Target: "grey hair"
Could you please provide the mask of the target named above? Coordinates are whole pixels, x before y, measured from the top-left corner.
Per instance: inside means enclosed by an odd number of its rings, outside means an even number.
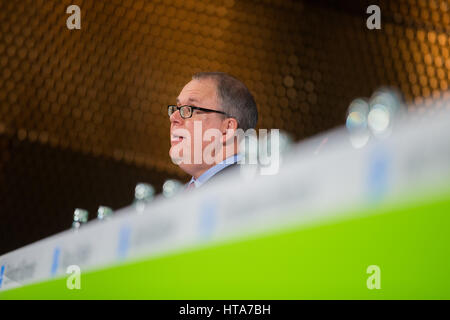
[[[245,130],[252,128],[255,128],[258,118],[258,112],[254,98],[244,83],[230,75],[222,72],[200,72],[193,75],[192,79],[194,80],[213,79],[216,83],[217,93],[220,104],[224,112],[231,117],[236,119],[238,123],[238,128]]]

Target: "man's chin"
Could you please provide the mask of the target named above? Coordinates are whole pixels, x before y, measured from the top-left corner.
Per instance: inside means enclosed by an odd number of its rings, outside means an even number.
[[[198,170],[199,165],[192,164],[190,163],[186,164],[185,162],[181,161],[178,165],[180,169],[189,175],[194,176],[195,176],[195,174]]]
[[[169,155],[173,163],[179,166],[180,166],[181,169],[183,169],[183,167],[191,165],[190,164],[190,159],[186,159],[182,156],[179,155],[174,152],[172,152],[172,147],[169,153]]]
[[[179,166],[182,162],[182,160],[184,159],[180,158],[171,157],[171,159],[174,164]]]
[[[177,165],[180,169],[189,175],[190,175],[194,176],[197,171],[198,173],[199,167],[204,167],[200,164],[195,164],[190,161],[190,159],[183,159],[185,158],[178,156],[174,156],[176,157],[171,157],[172,162]]]

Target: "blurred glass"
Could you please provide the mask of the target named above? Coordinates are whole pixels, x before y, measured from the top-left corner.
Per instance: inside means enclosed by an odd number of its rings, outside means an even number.
[[[110,207],[104,206],[99,206],[99,207],[97,211],[97,219],[101,220],[105,220],[111,217],[113,213],[113,211]]]
[[[171,179],[165,181],[162,188],[163,190],[163,196],[167,198],[170,198],[176,195],[179,191],[183,189],[183,184],[177,180]]]
[[[354,148],[361,148],[366,145],[370,138],[370,133],[368,129],[368,122],[369,106],[368,102],[364,99],[359,98],[352,101],[348,109],[346,123],[346,127],[350,134],[350,140]]]
[[[146,206],[154,199],[155,191],[154,187],[152,185],[145,183],[138,183],[135,188],[135,193],[134,204],[137,211],[140,212],[144,211]]]
[[[369,128],[375,137],[385,137],[389,136],[396,121],[399,118],[405,113],[405,107],[400,96],[399,92],[392,88],[379,88],[372,96],[370,100],[370,111],[367,118]]]
[[[82,224],[83,224],[87,223],[88,219],[88,211],[84,209],[76,208],[74,211],[73,219],[72,228],[76,230],[80,228]]]

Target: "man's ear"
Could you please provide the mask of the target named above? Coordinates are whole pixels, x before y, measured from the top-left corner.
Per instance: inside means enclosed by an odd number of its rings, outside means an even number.
[[[236,119],[234,118],[227,118],[223,121],[222,126],[222,130],[223,142],[224,142],[230,139],[234,134],[238,127],[238,123]]]
[[[234,118],[227,118],[223,121],[222,126],[222,132],[225,133],[226,133],[227,130],[236,130],[238,126],[237,120]]]

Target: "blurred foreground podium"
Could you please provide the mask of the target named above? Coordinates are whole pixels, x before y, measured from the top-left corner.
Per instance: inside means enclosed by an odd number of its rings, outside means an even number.
[[[344,129],[337,129],[299,144],[284,158],[278,174],[241,179],[240,169],[218,180],[208,188],[180,194],[171,199],[158,197],[140,214],[132,206],[119,210],[109,221],[92,221],[76,231],[69,230],[14,251],[0,257],[0,299],[450,299],[450,113],[445,110],[433,115],[411,116],[400,123],[388,138],[372,139],[363,148],[353,148]],[[80,289],[70,288],[70,265],[80,269]],[[326,138],[333,142],[322,147],[318,154],[317,147]]]

